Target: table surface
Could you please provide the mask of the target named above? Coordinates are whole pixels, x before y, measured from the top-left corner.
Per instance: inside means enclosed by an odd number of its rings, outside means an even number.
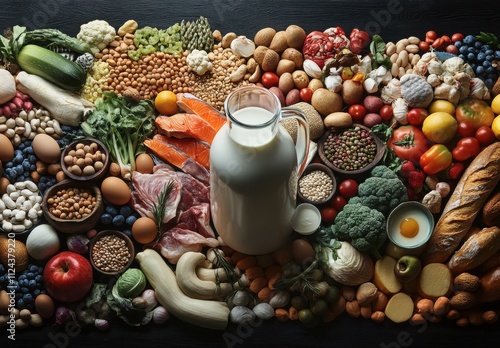
[[[53,0],[25,1],[3,0],[0,13],[0,30],[16,25],[25,25],[28,29],[43,28],[56,28],[72,36],[78,33],[80,25],[95,19],[104,19],[116,28],[129,19],[134,19],[142,26],[165,28],[181,20],[192,21],[201,16],[208,18],[211,27],[224,33],[231,32],[252,38],[259,29],[267,27],[283,30],[290,24],[300,25],[308,32],[340,25],[348,34],[355,27],[365,30],[371,34],[380,34],[385,41],[395,41],[411,35],[423,37],[427,30],[435,30],[439,35],[460,32],[467,34],[477,34],[481,31],[494,33],[500,36],[500,13],[492,9],[493,1],[452,1],[345,0],[307,1],[285,0],[273,1],[211,0],[129,1],[89,0],[80,2],[68,0]],[[161,326],[151,324],[145,327],[131,327],[118,320],[114,321],[109,332],[96,331],[63,333],[47,325],[40,328],[30,328],[25,331],[17,330],[15,342],[9,341],[3,327],[0,334],[0,347],[107,347],[113,345],[124,347],[146,346],[205,347],[242,347],[246,346],[293,347],[320,347],[325,346],[348,347],[419,347],[426,346],[457,347],[496,347],[500,341],[499,324],[460,328],[447,321],[419,326],[386,322],[379,324],[363,319],[355,319],[344,315],[329,324],[309,329],[296,322],[280,323],[274,320],[255,323],[251,326],[230,326],[226,331],[211,331],[185,324],[174,317]]]

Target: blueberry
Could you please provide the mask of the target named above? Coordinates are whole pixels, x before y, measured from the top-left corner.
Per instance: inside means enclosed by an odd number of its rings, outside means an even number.
[[[469,47],[467,51],[467,52],[476,54],[477,52],[477,50],[473,47]]]
[[[0,285],[4,284],[4,282],[8,279],[5,274],[3,275],[1,275],[0,278]]]
[[[123,230],[123,231],[127,236],[131,238],[133,237],[132,234],[131,230],[127,229]]]
[[[31,302],[33,301],[33,297],[31,293],[28,293],[24,295],[23,298],[24,302],[27,303]]]
[[[482,47],[482,49],[486,51],[491,50],[491,46],[488,44],[484,44]]]
[[[111,205],[108,205],[107,207],[106,205],[105,212],[111,215],[111,216],[115,216],[119,213],[118,212],[117,208]]]
[[[25,294],[29,293],[30,289],[29,291],[29,288],[23,286],[22,288],[21,286],[21,293]]]
[[[37,296],[41,294],[41,290],[40,289],[36,289],[33,291],[33,295],[36,299]]]
[[[30,167],[30,172],[36,171],[36,165],[35,164],[31,164]]]
[[[111,224],[113,217],[108,213],[103,213],[100,218],[101,223],[106,224],[106,225]]]
[[[18,309],[23,309],[25,308],[25,304],[23,299],[22,298],[17,301],[17,305]]]
[[[0,264],[0,274],[4,274],[6,271],[5,267],[1,262]]]
[[[22,142],[20,145],[19,143],[18,150],[22,151],[26,146],[25,142]]]
[[[112,224],[116,226],[120,226],[124,224],[125,220],[124,216],[119,214],[115,216],[114,216],[112,220]]]
[[[37,283],[42,282],[43,278],[43,275],[41,274],[37,274],[34,279]]]
[[[135,215],[131,215],[125,219],[127,220],[125,221],[126,225],[131,226],[132,226],[137,219],[137,217]]]
[[[499,58],[500,60],[500,50],[498,50],[494,52],[494,58],[498,60]]]
[[[494,56],[492,55],[486,55],[485,59],[490,62],[492,62],[494,60]]]
[[[493,81],[492,79],[487,79],[483,82],[485,82],[486,86],[490,88],[492,87],[494,82]]]
[[[470,66],[474,71],[477,65],[476,63],[470,63]]]
[[[475,39],[474,35],[468,35],[463,39],[464,43],[469,44],[473,44],[475,42],[476,38]]]
[[[8,169],[13,168],[14,165],[13,162],[7,162],[4,166],[5,169]]]
[[[38,273],[40,272],[40,268],[42,268],[43,271],[43,268],[42,267],[32,264],[31,264],[28,269],[29,272],[33,272],[34,273],[38,272]]]
[[[491,66],[491,62],[487,60],[485,60],[482,65],[486,68],[490,67]]]
[[[482,42],[478,41],[477,40],[474,44],[474,47],[478,49],[482,48],[483,44]]]
[[[20,276],[16,279],[19,281],[27,279],[27,275],[26,272],[23,272],[23,274],[19,275]]]
[[[481,63],[482,62],[484,61],[486,57],[485,53],[481,52],[479,53],[478,53],[476,57],[477,61]]]
[[[486,73],[489,74],[493,74],[495,72],[495,68],[494,67],[490,65],[490,67],[489,65],[486,69]]]
[[[468,53],[468,46],[464,45],[465,46],[461,46],[459,49],[459,53],[464,54]]]
[[[38,268],[37,269],[38,274],[43,274],[43,267],[41,266],[34,266]]]
[[[132,214],[133,212],[131,208],[127,205],[123,205],[125,206],[121,206],[118,212],[126,218]]]

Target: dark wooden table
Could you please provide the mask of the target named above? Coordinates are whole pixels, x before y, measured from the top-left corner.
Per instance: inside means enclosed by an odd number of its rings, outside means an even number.
[[[347,32],[356,27],[366,30],[371,34],[379,33],[385,41],[395,41],[411,35],[424,37],[426,31],[431,29],[440,34],[452,35],[455,31],[467,34],[477,34],[481,31],[494,33],[500,36],[500,13],[493,8],[495,1],[473,1],[429,0],[425,1],[369,0],[309,0],[251,1],[235,0],[129,1],[89,0],[83,1],[57,0],[22,1],[16,0],[3,0],[0,6],[0,30],[15,25],[25,25],[28,29],[43,28],[56,28],[70,35],[76,35],[81,24],[96,19],[106,20],[116,28],[129,19],[134,19],[142,26],[165,28],[181,20],[192,21],[201,16],[207,17],[213,29],[218,29],[223,33],[232,32],[252,38],[259,29],[269,26],[281,31],[291,24],[301,25],[307,32],[314,30],[324,30],[333,26],[340,26]],[[177,347],[253,347],[391,347],[498,347],[500,340],[500,324],[461,328],[448,321],[420,326],[405,324],[396,325],[388,321],[379,324],[363,319],[354,319],[344,315],[330,324],[314,328],[307,328],[297,322],[280,323],[275,321],[257,322],[252,326],[241,327],[231,326],[223,332],[207,330],[184,324],[173,317],[163,326],[130,327],[119,320],[114,321],[109,332],[56,331],[48,325],[23,331],[17,329],[15,342],[8,340],[5,328],[0,328],[0,347],[138,347],[172,346]]]

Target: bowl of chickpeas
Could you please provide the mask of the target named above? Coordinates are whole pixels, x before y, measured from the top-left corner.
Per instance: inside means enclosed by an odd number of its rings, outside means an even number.
[[[99,187],[88,181],[78,181],[69,179],[65,179],[46,190],[42,199],[42,204],[43,214],[47,222],[58,231],[65,233],[81,233],[86,232],[96,226],[104,210],[104,206],[101,192]]]
[[[96,181],[104,178],[107,174],[111,162],[108,149],[102,142],[94,138],[82,138],[71,143],[65,148],[61,154],[61,167],[66,177],[74,180],[83,181]]]

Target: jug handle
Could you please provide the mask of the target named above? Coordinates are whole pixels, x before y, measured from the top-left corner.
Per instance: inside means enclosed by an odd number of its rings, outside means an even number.
[[[301,175],[306,166],[308,157],[310,140],[309,125],[307,120],[304,114],[300,109],[293,107],[283,107],[281,115],[282,119],[289,118],[293,118],[297,119],[298,123],[297,138],[295,145],[298,163],[298,175]]]

